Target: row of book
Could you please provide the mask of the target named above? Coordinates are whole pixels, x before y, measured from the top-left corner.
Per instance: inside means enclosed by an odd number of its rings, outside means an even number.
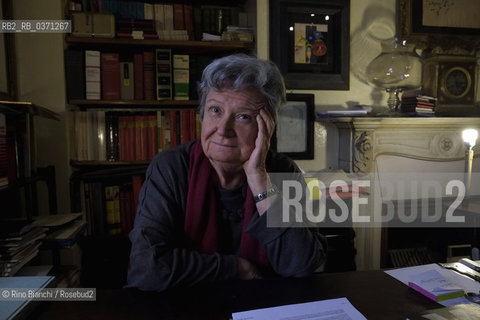
[[[116,234],[128,235],[133,226],[135,216],[138,203],[138,197],[143,180],[143,176],[139,175],[132,175],[130,180],[115,184],[99,182],[86,182],[82,183],[82,209],[85,214],[87,222],[87,235],[118,235]]]
[[[200,126],[198,113],[192,109],[184,109],[180,110],[165,110],[147,113],[129,114],[118,112],[107,112],[98,110],[78,111],[73,111],[74,135],[72,159],[80,161],[90,160],[101,161],[150,161],[157,153],[194,139],[198,138],[200,133]]]
[[[137,1],[115,0],[93,0],[82,5],[78,3],[71,5],[72,9],[80,11],[111,13],[115,16],[117,28],[117,36],[122,37],[134,37],[131,31],[142,31],[144,38],[158,38],[162,40],[202,40],[203,33],[221,35],[227,26],[240,26],[245,27],[249,26],[248,15],[237,6],[197,5],[193,5],[188,3],[172,2],[164,2],[156,3]],[[137,27],[130,29],[126,28],[125,21],[135,21],[135,24],[142,25],[147,28]]]
[[[414,93],[416,94],[410,94],[406,92],[402,95],[400,109],[401,112],[408,114],[420,116],[435,116],[435,109],[437,98],[420,94]]]
[[[211,58],[203,56],[192,59],[190,55],[182,54],[172,54],[171,49],[157,49],[124,55],[117,52],[102,52],[98,50],[66,50],[65,59],[67,83],[67,95],[69,100],[79,99],[96,100],[187,100],[196,98],[196,91],[193,87],[200,77],[204,67],[210,62]]]

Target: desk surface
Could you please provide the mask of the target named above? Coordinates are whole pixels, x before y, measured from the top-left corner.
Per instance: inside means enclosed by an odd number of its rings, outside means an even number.
[[[407,315],[429,309],[441,307],[440,305],[428,299],[382,271],[361,271],[331,274],[317,274],[311,277],[298,279],[269,279],[246,281],[228,281],[199,286],[187,289],[178,289],[163,293],[145,293],[134,290],[97,290],[97,302],[45,302],[34,315],[34,319],[56,319],[60,317],[71,319],[189,319],[228,320],[233,312],[290,304],[345,297],[369,320],[382,319],[404,319]]]

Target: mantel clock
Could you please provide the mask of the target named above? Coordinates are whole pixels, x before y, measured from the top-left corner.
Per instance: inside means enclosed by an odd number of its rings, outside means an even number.
[[[475,98],[476,78],[476,70],[477,62],[475,57],[447,55],[437,55],[425,59],[423,85],[424,93],[437,98],[437,107],[460,107],[473,106]]]

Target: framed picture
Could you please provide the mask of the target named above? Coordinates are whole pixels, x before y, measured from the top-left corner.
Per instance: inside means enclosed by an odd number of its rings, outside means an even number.
[[[272,138],[272,145],[273,149],[288,156],[293,159],[314,159],[314,148],[313,144],[314,132],[314,94],[287,94],[287,101],[279,108],[277,122],[276,130]]]
[[[400,36],[412,39],[416,41],[420,48],[425,48],[431,46],[439,46],[444,48],[457,46],[464,47],[473,47],[480,42],[480,11],[480,7],[477,0],[399,0],[399,13],[398,17],[399,21]]]
[[[270,0],[270,59],[277,64],[284,77],[287,89],[328,90],[349,90],[349,68],[350,0],[301,0],[297,1],[289,0]]]

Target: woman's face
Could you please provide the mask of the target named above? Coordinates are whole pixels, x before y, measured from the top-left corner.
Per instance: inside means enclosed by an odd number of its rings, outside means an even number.
[[[266,100],[259,90],[255,89],[248,89],[240,91],[233,91],[229,90],[219,91],[212,90],[207,94],[204,111],[201,134],[201,140],[204,152],[209,159],[214,162],[235,165],[241,165],[248,160],[255,147],[255,142],[258,130],[256,117],[260,109],[266,105]]]

